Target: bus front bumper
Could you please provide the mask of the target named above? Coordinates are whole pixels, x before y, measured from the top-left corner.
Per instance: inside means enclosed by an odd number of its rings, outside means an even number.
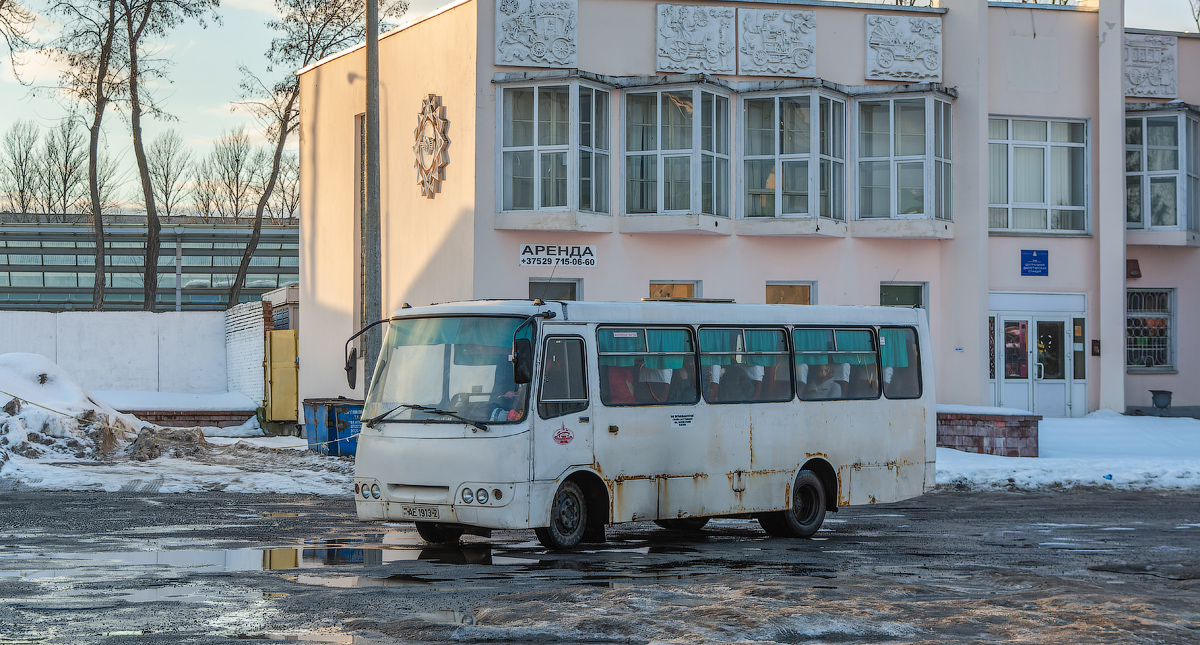
[[[453,524],[492,529],[519,529],[530,528],[529,513],[530,486],[528,482],[504,484],[512,496],[501,505],[455,503],[451,504],[424,504],[384,499],[376,500],[355,499],[358,520],[365,521],[427,522],[445,524]]]

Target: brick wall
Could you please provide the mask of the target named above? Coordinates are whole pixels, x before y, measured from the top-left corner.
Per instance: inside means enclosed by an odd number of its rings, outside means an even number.
[[[165,427],[227,427],[238,426],[254,416],[253,412],[239,411],[151,411],[142,410],[128,412],[141,420],[146,422]]]
[[[260,403],[265,399],[265,379],[264,374],[266,322],[270,314],[264,311],[264,306],[261,300],[238,305],[225,312],[225,344],[227,372],[227,390],[241,392],[254,401]]]
[[[1038,457],[1038,426],[1041,416],[1012,416],[981,414],[957,413],[951,414],[937,413],[937,445],[967,452],[1015,457]]]

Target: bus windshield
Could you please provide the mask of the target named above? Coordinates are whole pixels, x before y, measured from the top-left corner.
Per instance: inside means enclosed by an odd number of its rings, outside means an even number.
[[[375,419],[379,422],[435,422],[460,423],[464,420],[485,423],[517,422],[525,419],[528,384],[515,385],[510,358],[513,333],[525,318],[464,316],[397,319],[389,324],[363,413],[363,419]],[[522,329],[522,337],[532,338],[532,324]]]

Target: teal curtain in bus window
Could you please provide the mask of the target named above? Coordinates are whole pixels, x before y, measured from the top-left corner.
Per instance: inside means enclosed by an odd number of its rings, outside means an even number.
[[[897,328],[882,328],[880,332],[880,350],[883,367],[907,367],[909,363],[908,345],[913,343],[912,333],[911,329]]]
[[[701,365],[727,365],[733,362],[733,355],[723,353],[736,351],[737,344],[736,339],[741,330],[721,329],[701,329],[699,333],[701,352]]]
[[[873,333],[868,330],[835,330],[836,344],[839,355],[835,356],[834,362],[841,364],[861,365],[874,364],[876,360],[873,344]],[[863,352],[861,353],[847,353],[849,352]]]
[[[686,330],[665,330],[647,329],[647,345],[650,353],[665,352],[681,352],[688,353],[693,351],[690,336]],[[675,356],[648,356],[644,358],[646,367],[653,369],[682,369],[686,357],[681,355]]]
[[[786,346],[782,332],[775,330],[745,330],[746,350],[750,352],[786,352]],[[745,362],[750,365],[765,366],[775,366],[778,362],[778,356],[772,355],[758,355],[756,356],[747,356]]]
[[[642,353],[646,351],[645,337],[642,329],[615,328],[599,329],[597,336],[598,340],[598,351],[602,354],[611,352],[616,353]],[[634,356],[611,356],[600,355],[597,363],[602,366],[615,366],[626,367],[635,365],[636,361]]]
[[[828,364],[828,358],[827,354],[802,354],[802,352],[832,352],[834,348],[832,330],[818,329],[795,329],[793,334],[796,356],[796,365],[805,364]]]

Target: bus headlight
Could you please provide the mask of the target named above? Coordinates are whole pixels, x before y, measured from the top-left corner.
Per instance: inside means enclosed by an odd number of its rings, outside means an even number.
[[[369,499],[370,495],[370,491],[368,487],[364,483],[361,487],[361,495],[363,499]]]
[[[463,502],[469,504],[474,501],[474,494],[470,488],[464,488],[461,495]]]
[[[479,504],[486,504],[489,499],[489,495],[487,489],[481,488],[476,491],[475,496]]]
[[[381,499],[381,490],[378,484],[373,484],[370,488],[370,493],[373,498],[377,499]]]

